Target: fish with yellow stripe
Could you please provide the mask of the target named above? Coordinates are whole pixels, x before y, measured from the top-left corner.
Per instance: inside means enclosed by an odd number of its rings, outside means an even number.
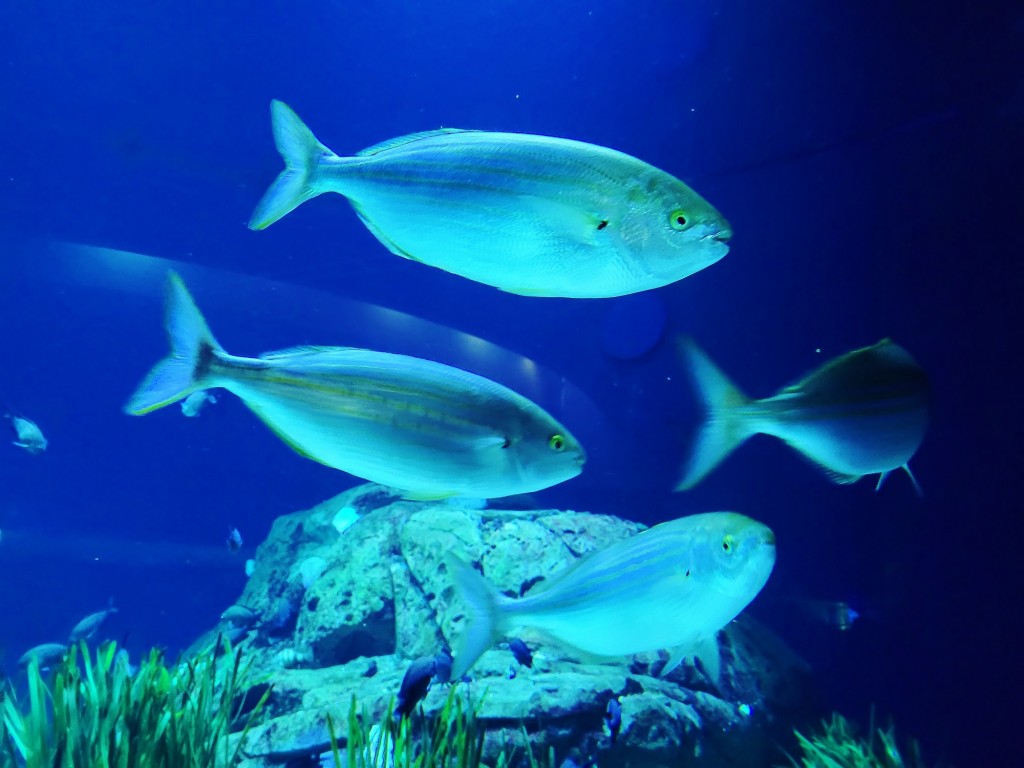
[[[521,295],[589,298],[619,296],[655,288],[680,280],[720,260],[727,252],[731,226],[713,206],[679,179],[625,153],[579,141],[527,134],[448,129],[409,135],[378,144],[350,157],[338,156],[318,140],[291,108],[277,100],[271,106],[274,140],[286,166],[258,204],[248,226],[261,231],[312,197],[328,192],[345,195],[369,230],[394,254]]]
[[[687,657],[698,657],[713,680],[718,678],[719,658],[716,633],[735,618],[758,594],[767,581],[775,563],[775,536],[769,527],[736,512],[713,512],[693,515],[658,524],[638,534],[588,554],[517,599],[504,596],[469,564],[450,553],[446,565],[459,595],[467,608],[467,623],[457,641],[452,678],[457,679],[475,664],[478,658],[502,638],[529,627],[587,655],[611,657],[668,649],[670,657],[660,674],[667,674]]]
[[[402,491],[407,497],[424,499],[457,496],[493,498],[541,490],[579,475],[586,458],[582,446],[562,425],[532,401],[489,379],[441,363],[403,355],[340,347],[300,347],[249,358],[228,354],[213,336],[180,276],[169,274],[165,322],[171,346],[170,355],[156,365],[124,407],[128,414],[141,415],[171,404],[197,391],[221,387],[235,394],[283,440],[302,455],[326,465]]]

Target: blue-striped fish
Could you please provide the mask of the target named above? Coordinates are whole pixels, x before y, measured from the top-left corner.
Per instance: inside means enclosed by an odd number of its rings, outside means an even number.
[[[286,167],[259,203],[248,226],[262,230],[307,200],[328,191],[347,196],[366,226],[391,252],[507,291],[524,295],[587,298],[618,296],[660,287],[688,276],[716,262],[727,253],[731,227],[716,210],[683,182],[631,156],[606,148],[570,140],[533,135],[462,130],[442,130],[405,136],[369,148],[352,157],[340,157],[322,144],[286,104],[272,102],[273,134]]]
[[[903,468],[920,494],[919,486],[910,470],[909,461],[922,442],[928,419],[928,380],[925,372],[905,350],[886,338],[876,344],[841,355],[772,397],[753,401],[740,392],[696,344],[688,340],[681,346],[708,414],[677,490],[691,489],[747,438],[759,433],[778,437],[824,470],[836,483],[852,483],[866,475],[880,474],[876,490],[892,470]]]
[[[505,598],[473,568],[452,554],[446,562],[457,590],[468,609],[466,625],[458,641],[453,678],[458,678],[474,664],[480,655],[506,635],[528,626],[588,654],[606,657],[668,649],[671,655],[661,674],[667,674],[687,656],[698,656],[714,678],[718,675],[717,632],[740,613],[765,585],[775,562],[775,538],[769,527],[735,512],[714,512],[689,516],[661,524],[585,556],[520,599]]]
[[[181,279],[171,272],[167,297],[166,324],[171,346],[171,355],[157,364],[124,408],[130,414],[141,415],[175,402],[196,391],[221,387],[235,394],[293,449],[315,461],[399,490],[411,498],[439,498],[458,495],[485,499],[540,490],[578,475],[586,458],[583,449],[568,431],[541,408],[524,397],[488,379],[442,364],[408,356],[348,348],[306,347],[267,353],[256,359],[229,355],[215,340]]]

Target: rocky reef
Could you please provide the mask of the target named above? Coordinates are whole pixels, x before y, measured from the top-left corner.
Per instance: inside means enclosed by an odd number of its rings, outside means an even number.
[[[375,718],[384,715],[411,661],[449,647],[464,625],[462,610],[443,561],[449,550],[481,566],[488,580],[508,595],[518,596],[587,552],[640,531],[644,526],[614,517],[572,511],[496,509],[402,500],[379,486],[361,485],[309,510],[280,517],[257,552],[249,581],[237,603],[252,610],[256,618],[238,642],[253,665],[258,686],[274,685],[260,723],[249,732],[244,749],[246,767],[319,765],[319,755],[329,749],[326,715],[343,724],[353,698]],[[479,722],[486,731],[485,754],[529,740],[536,753],[553,748],[559,762],[571,749],[596,757],[601,766],[762,766],[777,755],[777,744],[789,738],[791,723],[805,715],[811,688],[807,670],[775,637],[743,616],[718,635],[723,664],[720,680],[712,684],[699,665],[686,663],[664,678],[657,675],[667,656],[651,653],[618,660],[582,659],[570,649],[528,637],[535,654],[532,668],[519,668],[507,646],[490,649],[471,670],[472,679],[455,683],[477,709]],[[612,697],[621,701],[621,731],[614,740],[602,731],[603,716]],[[421,706],[429,714],[444,704],[447,686],[435,684]]]

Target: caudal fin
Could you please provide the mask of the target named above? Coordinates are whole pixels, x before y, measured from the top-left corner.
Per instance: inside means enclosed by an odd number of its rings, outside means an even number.
[[[170,355],[157,363],[124,407],[125,412],[134,415],[141,415],[176,402],[197,390],[210,385],[203,381],[213,357],[223,351],[212,335],[203,317],[180,277],[176,273],[170,272],[166,296],[165,324],[170,344]]]
[[[284,161],[285,167],[257,205],[248,225],[252,230],[262,230],[287,214],[304,202],[320,194],[324,190],[317,188],[317,170],[323,156],[335,156],[332,152],[319,141],[293,110],[281,101],[273,100],[271,106],[273,134],[276,146]]]
[[[746,439],[752,434],[736,408],[751,402],[690,338],[679,344],[692,378],[705,408],[706,416],[676,490],[689,490],[697,484]]]
[[[496,644],[502,631],[499,605],[501,598],[495,589],[472,567],[454,555],[449,555],[446,560],[447,569],[454,581],[455,588],[467,609],[466,625],[457,645],[450,679],[457,680],[471,668],[483,653]]]

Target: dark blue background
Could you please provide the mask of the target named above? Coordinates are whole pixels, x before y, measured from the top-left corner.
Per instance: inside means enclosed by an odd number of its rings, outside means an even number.
[[[1021,684],[1017,666],[1019,417],[1022,171],[1024,15],[1010,4],[748,2],[448,2],[425,3],[6,3],[0,11],[0,339],[0,395],[42,426],[52,446],[39,458],[0,444],[0,638],[8,668],[27,645],[62,638],[75,620],[114,597],[122,610],[109,628],[138,649],[158,642],[178,650],[209,626],[243,586],[242,564],[278,514],[310,506],[354,481],[292,454],[230,396],[192,421],[172,408],[138,420],[120,414],[121,403],[165,348],[160,323],[161,261],[97,259],[53,244],[68,240],[139,252],[178,262],[222,344],[241,355],[302,343],[373,345],[469,365],[431,325],[364,328],[348,299],[383,306],[478,336],[535,361],[544,372],[536,397],[585,441],[591,456],[584,476],[537,496],[540,503],[613,513],[651,523],[693,511],[732,507],[772,524],[779,539],[779,565],[755,611],[815,664],[831,704],[864,719],[870,704],[924,741],[926,755],[981,765],[1007,757]],[[288,101],[326,144],[343,155],[402,133],[449,126],[532,132],[587,140],[632,153],[689,181],[728,217],[737,232],[728,258],[704,272],[638,300],[576,301],[520,298],[397,258],[378,244],[339,197],[315,199],[264,233],[245,229],[252,208],[281,165],[271,140],[268,104],[273,97]],[[775,440],[755,439],[694,491],[669,493],[699,414],[671,340],[690,332],[750,394],[767,395],[830,357],[891,335],[927,367],[934,385],[933,427],[912,465],[927,495],[918,501],[905,477],[895,475],[878,495],[869,481],[838,488]],[[829,634],[782,609],[793,596],[852,600],[865,617],[848,634]],[[610,356],[607,340],[636,341],[651,305],[667,314],[667,331],[658,347],[636,360]],[[516,385],[511,354],[478,364],[484,374]],[[232,557],[221,544],[228,525],[242,529],[248,550]]]

